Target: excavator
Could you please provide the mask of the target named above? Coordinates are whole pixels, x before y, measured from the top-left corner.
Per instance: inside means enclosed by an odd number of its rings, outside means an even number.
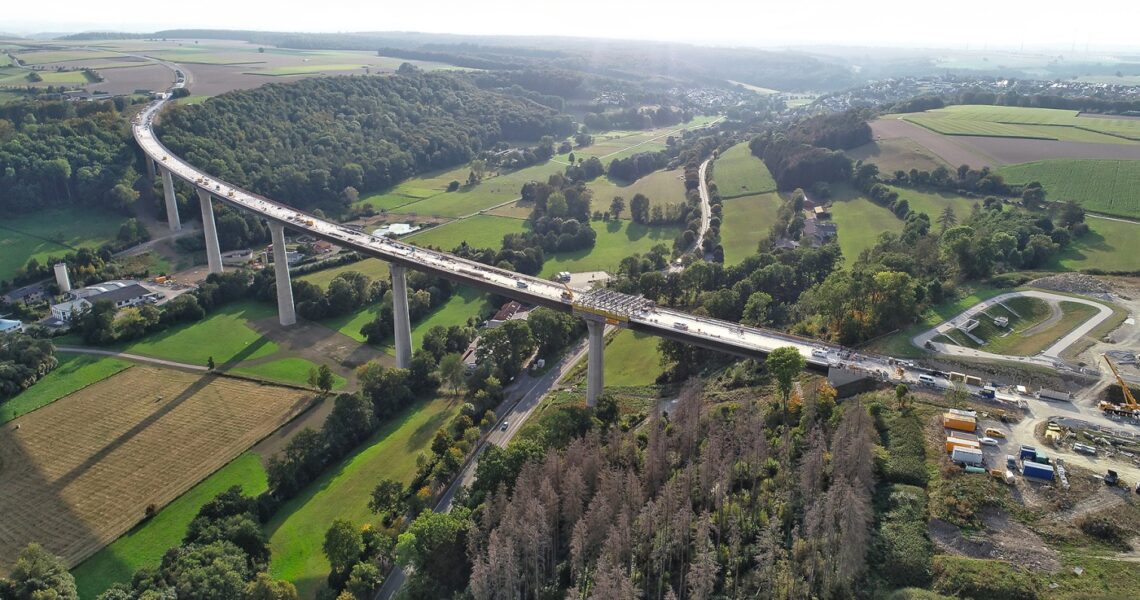
[[[570,287],[564,282],[560,282],[564,289],[561,293],[561,297],[562,301],[569,303],[573,301],[574,297],[573,293]]]
[[[1136,400],[1127,384],[1120,375],[1116,367],[1105,353],[1101,355],[1110,368],[1122,390],[1123,398],[1123,402],[1118,404],[1105,401],[1099,402],[1099,408],[1104,412],[1108,414],[1133,418],[1140,419],[1140,404]]]

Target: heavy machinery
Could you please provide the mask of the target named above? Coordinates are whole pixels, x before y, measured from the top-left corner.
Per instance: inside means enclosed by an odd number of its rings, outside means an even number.
[[[1106,354],[1101,354],[1102,358],[1107,363],[1121,388],[1123,397],[1123,402],[1118,404],[1105,401],[1099,402],[1099,408],[1106,413],[1114,415],[1123,416],[1133,418],[1140,418],[1140,404],[1136,400],[1127,384],[1120,375],[1117,369]]]
[[[562,301],[567,302],[572,302],[574,297],[573,293],[571,289],[564,281],[560,280],[559,281],[565,289],[561,293],[561,297]]]

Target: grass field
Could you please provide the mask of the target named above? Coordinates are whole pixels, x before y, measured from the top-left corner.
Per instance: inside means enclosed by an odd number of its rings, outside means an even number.
[[[489,215],[477,215],[469,218],[454,221],[418,232],[405,239],[420,246],[436,246],[448,252],[465,241],[472,247],[501,249],[504,234],[523,232],[527,227],[527,223],[519,219]]]
[[[590,211],[607,211],[614,197],[619,195],[625,199],[627,209],[621,214],[625,218],[629,217],[629,202],[634,195],[641,193],[650,199],[650,206],[673,204],[681,204],[686,202],[683,169],[657,171],[643,177],[630,184],[624,184],[601,176],[587,185],[594,192]]]
[[[307,360],[294,357],[287,357],[236,368],[232,372],[256,377],[272,381],[297,385],[308,385],[308,375],[310,370],[319,366]],[[334,391],[343,388],[347,381],[342,377],[333,373],[334,383],[332,388]]]
[[[722,206],[723,222],[721,228],[721,240],[725,253],[725,265],[736,264],[757,252],[759,242],[767,237],[772,225],[775,221],[780,204],[780,197],[775,192],[761,195],[740,197],[725,201]]]
[[[548,277],[560,271],[584,271],[603,270],[614,271],[622,259],[632,254],[646,252],[659,243],[671,248],[673,241],[681,230],[679,226],[653,227],[622,220],[606,222],[591,222],[591,226],[597,231],[595,247],[587,250],[547,255],[540,276]]]
[[[340,463],[332,466],[300,495],[283,505],[266,527],[272,554],[269,570],[273,577],[293,581],[302,598],[311,598],[324,586],[330,567],[321,548],[325,532],[335,518],[348,519],[359,525],[374,519],[367,506],[371,491],[379,480],[387,478],[407,482],[415,474],[417,454],[427,449],[436,430],[447,422],[460,406],[459,400],[436,399],[430,402],[413,405],[386,425],[354,454]]]
[[[1026,183],[1038,180],[1046,190],[1048,199],[1052,201],[1074,200],[1090,211],[1118,216],[1140,218],[1140,161],[1118,160],[1090,160],[1061,159],[1032,162],[1002,167],[998,172],[1011,183]]]
[[[135,571],[143,567],[158,567],[165,551],[180,544],[189,524],[203,505],[217,495],[235,485],[240,486],[245,494],[255,496],[268,489],[266,475],[259,456],[251,452],[246,452],[205,479],[162,509],[151,519],[139,525],[73,569],[80,598],[95,598],[113,584],[119,582],[129,582]]]
[[[751,154],[747,143],[740,143],[726,151],[717,158],[714,164],[713,178],[717,184],[718,190],[722,199],[727,199],[775,191],[777,186],[769,171],[762,161]]]
[[[863,250],[870,248],[876,244],[881,234],[888,231],[897,233],[902,231],[903,222],[888,210],[861,196],[844,199],[836,199],[831,208],[832,218],[838,226],[838,242],[845,260],[845,265],[850,266],[858,259]]]
[[[79,563],[142,521],[148,505],[164,506],[229,462],[303,409],[311,398],[308,393],[232,379],[138,365],[92,385],[0,427],[0,513],[6,516],[0,551],[0,569],[9,569],[19,549],[34,539],[72,565]]]
[[[912,169],[931,171],[941,166],[950,167],[944,161],[922,145],[908,138],[898,138],[894,139],[880,139],[847,151],[847,156],[854,160],[860,160],[878,165],[881,173],[888,174],[899,170],[903,170],[908,172]]]
[[[208,358],[212,356],[219,368],[229,363],[264,357],[278,351],[278,346],[250,328],[248,321],[275,316],[275,307],[251,301],[241,301],[225,306],[202,321],[180,325],[128,345],[122,348],[125,352],[198,365],[206,365]]]
[[[24,63],[28,65],[41,65],[51,63],[80,60],[90,60],[104,58],[112,58],[120,55],[111,52],[82,50],[62,50],[58,51],[52,50],[20,52],[14,54]]]
[[[481,182],[471,186],[463,186],[453,192],[446,191],[450,181],[466,182],[469,172],[469,166],[465,165],[453,169],[412,178],[380,194],[366,197],[361,201],[372,204],[376,209],[384,209],[394,213],[446,217],[460,217],[475,213],[519,198],[522,185],[531,180],[546,181],[550,174],[563,171],[565,166],[553,161],[547,162],[504,174],[485,177]],[[418,198],[412,202],[403,201]]]
[[[107,378],[130,367],[130,363],[113,358],[99,357],[88,355],[58,354],[59,366],[28,389],[0,405],[0,425],[51,403],[89,385]]]
[[[893,191],[899,194],[900,198],[907,200],[911,210],[921,213],[926,213],[930,218],[932,224],[936,229],[940,227],[937,223],[937,219],[947,205],[951,206],[959,222],[965,221],[971,213],[975,204],[980,204],[980,200],[943,192],[928,192],[894,186],[887,186]]]
[[[626,330],[619,330],[605,348],[604,379],[607,386],[619,387],[624,386],[642,386],[655,384],[657,376],[663,372],[657,345],[658,338],[643,333]]]
[[[986,342],[981,348],[990,353],[1018,356],[1031,356],[1039,353],[1099,312],[1096,308],[1082,303],[1063,301],[1059,303],[1061,314],[1060,318],[1054,322],[1049,319],[1050,310],[1046,302],[1032,298],[1015,298],[1008,303],[1023,318],[1011,323],[1014,332],[1003,336],[988,320],[980,319],[980,326],[971,333]],[[1031,313],[1025,309],[1030,306],[1034,307]]]
[[[353,263],[302,275],[296,279],[307,281],[327,290],[329,283],[341,273],[355,271],[367,276],[373,281],[382,280],[388,280],[390,276],[388,263],[376,258],[369,258]]]
[[[10,279],[17,269],[24,267],[30,258],[34,258],[44,265],[51,256],[61,257],[73,248],[86,247],[96,247],[114,239],[124,217],[107,212],[77,208],[65,210],[48,210],[25,216],[7,216],[0,221],[0,279]]]
[[[1085,218],[1090,230],[1085,236],[1073,240],[1057,257],[1052,267],[1065,270],[1096,269],[1119,272],[1140,272],[1140,223],[1135,223],[1093,218]]]
[[[1140,121],[1125,119],[1080,117],[1077,111],[1050,109],[1000,106],[956,105],[941,109],[902,115],[901,118],[946,135],[972,135],[1105,143],[1132,143],[1140,138]]]

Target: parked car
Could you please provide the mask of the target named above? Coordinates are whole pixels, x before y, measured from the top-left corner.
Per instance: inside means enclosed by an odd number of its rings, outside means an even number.
[[[1002,431],[996,428],[986,428],[984,434],[986,437],[997,438],[1005,438],[1006,434]]]
[[[993,446],[997,446],[999,443],[997,439],[990,437],[982,437],[978,439],[979,443],[983,445]]]

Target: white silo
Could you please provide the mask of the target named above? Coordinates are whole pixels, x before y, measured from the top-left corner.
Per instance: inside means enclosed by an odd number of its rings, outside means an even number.
[[[56,280],[60,293],[64,293],[70,291],[71,287],[66,263],[58,263],[54,265],[54,271]]]

